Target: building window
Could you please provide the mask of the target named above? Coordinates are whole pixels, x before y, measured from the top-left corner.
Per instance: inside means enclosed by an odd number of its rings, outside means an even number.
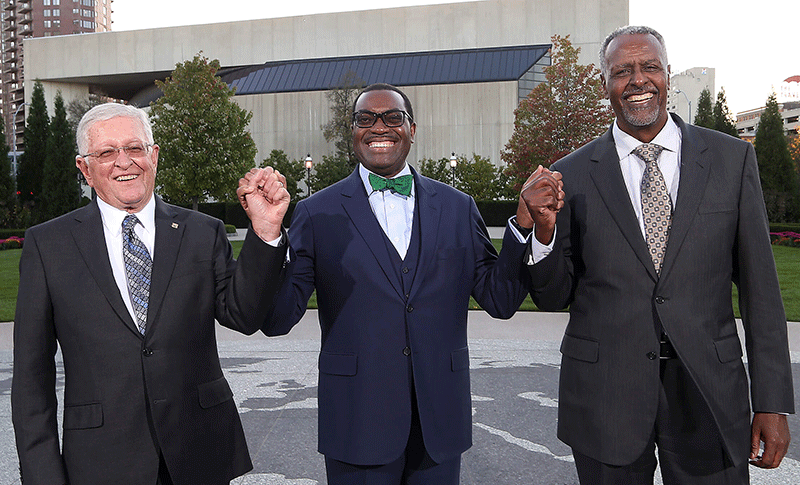
[[[43,12],[43,16],[46,17],[50,17],[51,15],[51,10],[47,9],[46,8]]]
[[[82,12],[82,16],[91,18],[94,17],[94,11],[86,9],[83,9]]]
[[[58,19],[54,20],[53,21],[53,27],[56,28],[60,28],[60,20]]]
[[[80,15],[81,13],[81,9],[79,8],[73,8],[73,15]]]
[[[47,6],[51,5],[51,0],[44,0],[43,3],[46,7]]]
[[[49,20],[45,20],[44,23],[44,27],[47,28],[51,28],[52,26],[51,21]]]
[[[60,16],[60,9],[53,9],[52,14],[55,18],[56,17]]]
[[[52,4],[56,6],[60,5],[60,0],[52,0]]]

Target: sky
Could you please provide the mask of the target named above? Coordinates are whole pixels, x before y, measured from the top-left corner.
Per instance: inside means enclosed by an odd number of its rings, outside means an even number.
[[[711,67],[716,69],[716,89],[724,88],[730,110],[734,113],[763,106],[768,96],[786,78],[800,74],[800,42],[796,36],[796,23],[800,16],[800,0],[725,0],[672,0],[665,2],[646,0],[629,0],[629,19],[631,24],[652,26],[665,37],[672,74],[694,67]],[[366,0],[310,0],[288,1],[260,0],[234,0],[227,9],[224,2],[205,0],[115,0],[113,4],[113,29],[118,31],[265,18],[275,18],[322,13],[380,8],[448,3],[442,0],[383,0],[378,3]]]

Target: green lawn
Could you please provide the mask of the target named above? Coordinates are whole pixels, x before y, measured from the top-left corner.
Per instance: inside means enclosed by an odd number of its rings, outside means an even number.
[[[781,246],[772,246],[775,258],[781,290],[787,317],[791,321],[800,321],[800,249]],[[0,323],[13,320],[16,303],[17,288],[19,279],[18,274],[18,266],[21,250],[1,250],[0,255]],[[531,299],[527,297],[520,309],[524,310],[537,310]],[[241,240],[232,242],[234,254],[238,255],[242,244]],[[737,293],[734,286],[733,297],[737,317],[739,315],[737,302]],[[313,294],[308,307],[316,308],[316,298]],[[494,245],[499,249],[501,244],[501,240],[493,240]],[[477,303],[472,299],[471,308],[478,308]]]

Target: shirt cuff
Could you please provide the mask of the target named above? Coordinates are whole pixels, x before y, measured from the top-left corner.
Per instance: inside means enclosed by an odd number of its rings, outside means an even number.
[[[557,228],[554,228],[553,237],[549,245],[545,245],[540,242],[534,237],[531,238],[531,252],[527,262],[528,265],[534,265],[547,257],[553,250],[557,234]]]
[[[516,220],[516,216],[513,216],[508,219],[507,225],[510,229],[513,235],[514,235],[518,242],[523,243],[527,242],[527,241],[530,236],[532,232],[531,230],[527,230],[527,234],[523,234],[518,228],[518,225],[514,223]]]

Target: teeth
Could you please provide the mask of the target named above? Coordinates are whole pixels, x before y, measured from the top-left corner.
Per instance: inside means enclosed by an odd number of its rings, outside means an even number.
[[[127,181],[132,180],[138,177],[138,175],[125,175],[123,176],[117,177],[116,181]]]
[[[648,100],[652,98],[654,94],[650,93],[644,93],[646,94],[637,95],[633,95],[628,97],[628,101],[634,102]]]
[[[384,141],[386,142],[373,142],[368,145],[372,148],[386,148],[390,147],[394,145],[394,143],[389,141]]]

